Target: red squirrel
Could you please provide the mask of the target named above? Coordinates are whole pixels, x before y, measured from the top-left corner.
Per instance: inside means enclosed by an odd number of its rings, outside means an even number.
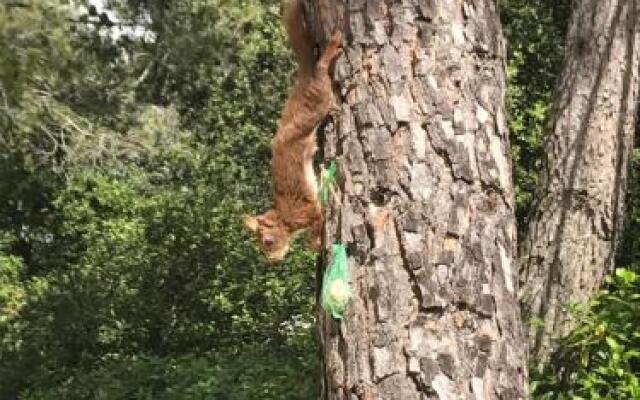
[[[273,207],[259,216],[246,215],[244,220],[245,224],[257,237],[259,246],[269,261],[282,260],[288,251],[293,237],[297,233],[305,230],[309,231],[308,246],[316,250],[320,249],[323,220],[322,207],[318,199],[316,178],[313,167],[313,159],[317,149],[315,131],[317,126],[333,107],[333,94],[328,70],[332,62],[341,52],[341,32],[336,30],[316,63],[313,41],[309,26],[305,24],[303,0],[285,0],[283,11],[283,21],[297,66],[296,81],[284,106],[275,137],[272,140],[272,187]]]

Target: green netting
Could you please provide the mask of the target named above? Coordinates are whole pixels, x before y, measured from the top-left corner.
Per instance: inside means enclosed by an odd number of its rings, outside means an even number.
[[[318,185],[318,193],[319,201],[325,206],[328,202],[329,194],[331,189],[336,182],[336,163],[333,161],[331,161],[327,169],[321,174],[320,181]]]
[[[321,303],[323,308],[335,319],[342,319],[346,306],[351,295],[351,289],[349,283],[349,274],[346,250],[345,246],[341,244],[334,244],[332,247],[332,261],[330,266],[325,270],[321,295]]]

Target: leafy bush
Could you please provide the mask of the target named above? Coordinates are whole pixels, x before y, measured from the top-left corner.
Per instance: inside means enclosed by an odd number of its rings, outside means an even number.
[[[586,304],[575,306],[573,310],[574,316],[579,321],[578,326],[572,333],[562,340],[546,369],[533,379],[534,397],[541,400],[553,399],[592,400],[606,399],[631,400],[640,398],[640,317],[640,278],[637,273],[626,269],[617,269],[614,278],[609,280],[610,287]]]
[[[124,398],[139,395],[173,399],[171,391],[207,393],[216,398],[283,398],[286,387],[291,398],[307,398],[315,374],[309,372],[316,356],[316,344],[310,337],[313,318],[313,254],[297,250],[279,265],[267,265],[252,244],[242,224],[242,215],[264,205],[268,197],[269,143],[289,80],[291,63],[282,37],[277,7],[258,0],[240,2],[175,0],[150,10],[145,26],[156,34],[153,41],[133,38],[110,40],[107,26],[82,23],[92,16],[72,15],[68,0],[46,0],[27,7],[0,7],[0,46],[7,49],[0,63],[0,360],[0,398]],[[140,23],[136,14],[147,2],[111,1],[129,22]],[[158,390],[155,376],[168,382]]]
[[[283,353],[271,354],[253,349],[246,349],[236,354],[187,355],[176,358],[135,356],[121,357],[103,362],[101,366],[90,371],[69,377],[58,386],[27,390],[23,395],[22,400],[44,400],[55,399],[78,400],[86,399],[97,400],[128,399],[147,400],[197,400],[204,399],[227,400],[292,400],[311,399],[317,396],[314,376],[317,369],[315,358],[311,358],[306,354],[293,354]]]

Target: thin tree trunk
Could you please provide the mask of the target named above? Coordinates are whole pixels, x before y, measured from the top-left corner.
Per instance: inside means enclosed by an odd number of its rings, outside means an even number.
[[[313,0],[313,20],[321,42],[337,26],[345,31],[345,52],[335,65],[335,79],[341,112],[324,131],[324,160],[337,160],[341,177],[336,196],[326,211],[325,245],[338,241],[347,244],[353,296],[342,322],[334,321],[321,309],[318,314],[323,354],[323,398],[352,400],[475,399],[526,399],[526,356],[516,295],[518,280],[514,261],[516,236],[508,136],[504,111],[504,43],[494,1],[488,0],[465,1],[461,0],[349,0]]]
[[[568,333],[572,326],[566,307],[571,300],[581,302],[588,300],[614,265],[616,246],[622,222],[629,159],[633,142],[638,88],[638,0],[576,0],[569,26],[564,70],[561,75],[557,97],[552,111],[546,147],[547,160],[527,234],[520,247],[523,318],[538,320],[528,331],[531,355],[544,360],[552,349],[554,340]]]

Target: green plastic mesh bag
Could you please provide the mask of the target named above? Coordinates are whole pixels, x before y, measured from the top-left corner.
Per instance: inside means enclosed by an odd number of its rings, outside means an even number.
[[[325,206],[328,202],[329,196],[331,189],[336,183],[336,163],[333,161],[331,161],[327,169],[322,172],[318,186],[318,193],[319,201]]]
[[[334,244],[332,247],[332,261],[329,267],[325,270],[321,295],[321,303],[323,308],[335,319],[342,319],[347,304],[351,296],[351,289],[349,283],[349,274],[346,250],[345,246],[341,244]]]

